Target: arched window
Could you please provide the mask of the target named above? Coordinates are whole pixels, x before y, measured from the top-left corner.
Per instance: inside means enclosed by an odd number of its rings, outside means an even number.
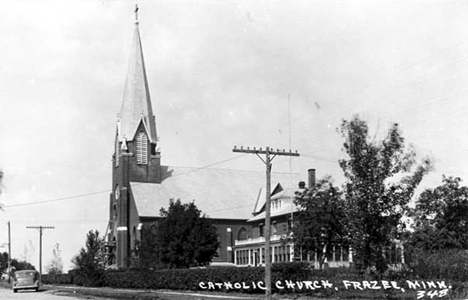
[[[136,227],[134,225],[132,233],[133,239],[133,245],[135,250],[138,250],[138,239]]]
[[[157,234],[157,226],[158,225],[154,224],[150,226],[150,233],[154,236],[158,235]]]
[[[238,232],[237,240],[246,240],[247,238],[247,230],[243,227],[241,227]]]
[[[148,140],[147,135],[143,132],[139,132],[136,138],[136,154],[137,164],[147,164],[148,162]]]

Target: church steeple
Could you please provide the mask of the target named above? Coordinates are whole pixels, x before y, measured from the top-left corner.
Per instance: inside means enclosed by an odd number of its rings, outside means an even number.
[[[137,133],[138,128],[143,125],[147,131],[149,142],[155,146],[157,142],[157,137],[155,119],[153,114],[151,101],[146,72],[144,60],[139,29],[138,10],[138,6],[135,7],[135,28],[127,74],[119,121],[119,130],[118,134],[120,143],[125,140],[129,141],[133,141]]]
[[[126,81],[123,94],[121,110],[118,116],[116,137],[114,148],[112,176],[112,192],[110,196],[109,225],[110,233],[107,240],[110,244],[109,259],[109,264],[115,264],[119,267],[126,267],[134,247],[131,240],[135,238],[138,219],[133,218],[135,205],[131,192],[131,182],[160,184],[162,176],[161,159],[160,153],[156,150],[157,138],[155,120],[153,113],[147,78],[138,24],[138,6],[135,11],[135,28]]]
[[[146,182],[159,183],[161,180],[161,175],[160,154],[157,149],[157,145],[158,139],[156,130],[155,117],[153,113],[142,47],[139,29],[138,10],[138,6],[135,7],[135,26],[126,80],[121,107],[117,123],[117,130],[114,154],[114,169],[117,174],[123,172],[122,176],[133,182]]]

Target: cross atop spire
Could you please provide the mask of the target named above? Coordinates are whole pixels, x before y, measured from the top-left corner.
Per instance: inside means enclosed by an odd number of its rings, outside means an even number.
[[[138,16],[138,11],[139,9],[138,4],[135,4],[135,11],[134,9],[135,17],[135,24],[138,24],[139,23]]]

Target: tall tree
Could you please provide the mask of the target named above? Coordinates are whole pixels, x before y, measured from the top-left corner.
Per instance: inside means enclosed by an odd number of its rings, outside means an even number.
[[[48,274],[62,274],[63,272],[63,263],[61,255],[61,251],[59,243],[56,243],[52,251],[53,257],[50,263],[47,267],[47,270]]]
[[[388,268],[384,253],[399,236],[404,225],[401,219],[407,205],[425,174],[431,169],[431,160],[425,159],[420,163],[416,163],[416,154],[412,148],[407,149],[403,138],[397,123],[388,130],[387,136],[381,141],[375,141],[375,137],[370,137],[367,123],[355,115],[350,121],[343,120],[340,129],[342,135],[344,139],[343,150],[348,157],[339,162],[346,178],[345,193],[349,218],[349,228],[356,260],[365,268],[375,267],[380,274]]]
[[[426,250],[455,249],[468,249],[468,187],[461,185],[461,179],[457,177],[447,177],[443,176],[442,184],[434,189],[426,189],[419,197],[416,202],[415,208],[410,211],[410,215],[414,221],[413,226],[414,231],[411,233],[410,244],[414,247]]]
[[[211,221],[197,208],[194,202],[183,204],[179,200],[175,201],[171,199],[167,210],[161,208],[160,212],[161,218],[156,227],[150,230],[154,236],[150,237],[142,238],[139,248],[139,256],[144,259],[152,258],[158,260],[152,264],[168,268],[184,268],[196,266],[205,266],[210,263],[216,252],[219,246],[216,230],[212,225]]]
[[[314,189],[306,190],[302,193],[297,195],[295,199],[295,204],[300,208],[294,218],[294,225],[292,228],[292,240],[295,246],[311,254],[317,253],[321,269],[326,259],[326,255],[333,243],[347,243],[347,217],[343,197],[338,187],[334,186],[331,177],[325,177],[319,181]]]
[[[91,229],[87,234],[85,246],[80,249],[79,254],[75,256],[72,260],[72,262],[80,275],[82,276],[85,285],[98,285],[100,282],[100,277],[104,269],[105,263],[105,259],[103,251],[104,239],[100,235],[98,230],[93,231]]]

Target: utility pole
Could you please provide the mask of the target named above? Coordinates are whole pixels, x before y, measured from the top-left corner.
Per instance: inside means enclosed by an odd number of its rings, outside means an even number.
[[[10,284],[11,280],[10,278],[11,274],[11,256],[12,258],[11,251],[11,230],[10,221],[8,221],[8,274],[8,281]]]
[[[3,246],[8,245],[8,249],[7,264],[8,283],[10,283],[11,267],[11,245],[10,228],[10,223],[8,220],[8,243],[4,243],[0,245],[0,248],[5,247]]]
[[[42,269],[42,238],[43,230],[46,229],[53,229],[56,227],[50,226],[27,226],[28,229],[38,229],[40,235],[39,236],[39,241],[40,245],[39,252],[39,271],[40,281],[41,283]]]
[[[290,149],[288,153],[283,149],[282,151],[278,149],[276,151],[267,146],[265,150],[261,148],[257,149],[255,147],[251,150],[248,146],[245,150],[242,146],[239,150],[235,145],[233,151],[233,152],[248,153],[255,154],[265,163],[266,167],[266,192],[265,215],[265,270],[266,300],[271,300],[271,264],[270,233],[270,214],[271,206],[270,208],[271,186],[271,170],[272,166],[271,162],[277,155],[282,156],[299,156],[298,151],[292,153]],[[259,155],[260,154],[265,154],[265,160]]]

